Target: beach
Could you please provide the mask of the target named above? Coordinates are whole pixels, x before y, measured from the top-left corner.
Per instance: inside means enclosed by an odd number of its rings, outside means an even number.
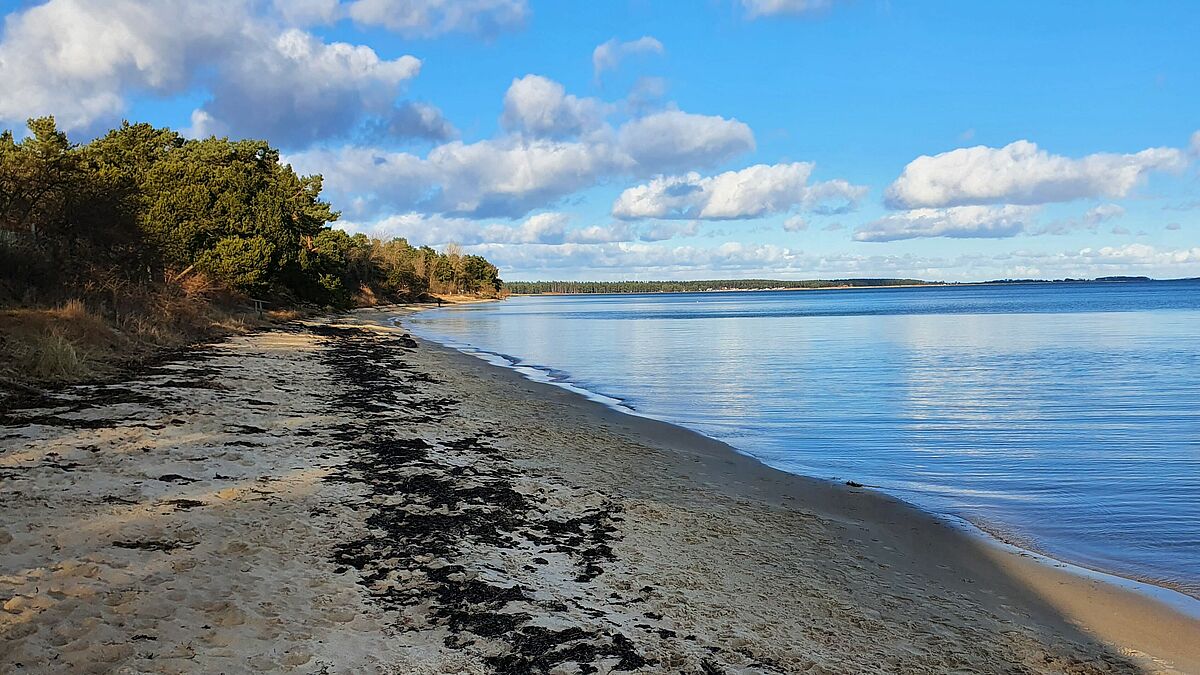
[[[7,672],[598,673],[620,672],[749,673],[1200,673],[1200,623],[1135,592],[1059,569],[959,530],[886,494],[775,471],[716,441],[665,423],[627,414],[411,336],[390,321],[412,309],[395,306],[282,326],[175,353],[117,383],[75,386],[8,405],[0,417],[0,670]]]

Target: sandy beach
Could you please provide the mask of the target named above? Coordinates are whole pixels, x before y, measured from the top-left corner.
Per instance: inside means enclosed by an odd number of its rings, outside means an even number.
[[[389,320],[409,310],[396,307],[292,324],[178,352],[118,383],[76,386],[4,405],[0,422],[0,672],[25,673],[842,673],[1200,673],[1200,623],[1138,594],[1058,569],[973,537],[886,495],[774,471],[716,441],[674,426],[628,415],[408,335]]]

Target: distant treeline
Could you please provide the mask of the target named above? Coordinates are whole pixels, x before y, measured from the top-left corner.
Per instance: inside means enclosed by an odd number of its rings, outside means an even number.
[[[754,279],[688,281],[512,281],[504,283],[506,290],[513,294],[591,294],[697,292],[731,290],[809,289],[845,287],[868,287],[914,285],[923,285],[931,282],[911,279],[871,278],[808,280],[776,280]]]
[[[287,305],[294,301],[346,307],[364,293],[371,298],[416,298],[429,292],[497,295],[502,290],[497,268],[482,257],[409,245],[404,239],[380,241],[330,228],[339,215],[321,197],[321,176],[298,176],[266,141],[216,138],[189,141],[173,130],[129,122],[84,145],[72,144],[48,116],[28,121],[29,135],[18,142],[9,130],[0,134],[0,305],[32,306],[72,299],[101,304],[133,289],[187,283],[193,288],[210,285]]]

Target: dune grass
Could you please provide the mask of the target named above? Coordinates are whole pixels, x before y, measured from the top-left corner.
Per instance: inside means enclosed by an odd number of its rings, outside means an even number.
[[[123,296],[104,302],[71,299],[51,307],[25,307],[0,310],[0,389],[16,389],[73,382],[108,376],[164,350],[224,335],[245,332],[274,320],[289,320],[296,317],[294,311],[261,318],[237,301],[219,302],[203,295],[180,292],[158,292]]]

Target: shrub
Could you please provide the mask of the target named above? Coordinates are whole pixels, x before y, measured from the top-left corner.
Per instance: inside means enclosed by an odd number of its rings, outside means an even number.
[[[261,294],[267,290],[275,247],[271,242],[260,236],[244,238],[235,236],[220,239],[213,248],[200,254],[196,264],[199,269],[237,290],[250,294]]]

